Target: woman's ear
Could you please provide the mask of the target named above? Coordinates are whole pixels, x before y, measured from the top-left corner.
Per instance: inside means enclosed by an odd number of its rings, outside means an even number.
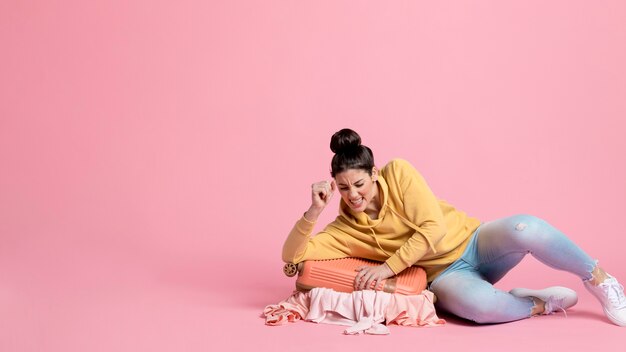
[[[374,181],[374,182],[378,180],[378,171],[376,167],[374,166],[372,169],[372,173],[371,178],[372,176],[372,181]]]

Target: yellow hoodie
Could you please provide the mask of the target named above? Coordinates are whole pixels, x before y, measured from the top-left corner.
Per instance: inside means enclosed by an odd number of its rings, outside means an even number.
[[[450,264],[460,257],[468,243],[470,236],[480,224],[479,220],[468,215],[442,200],[437,200],[424,179],[411,164],[404,160],[394,159],[380,170],[378,184],[382,205],[378,218],[373,220],[364,212],[354,213],[342,199],[340,205],[339,216],[316,235],[311,237],[315,223],[307,220],[304,216],[298,220],[284,243],[282,257],[285,262],[296,263],[307,260],[333,259],[347,257],[359,257],[387,263],[393,272],[397,274],[409,266],[416,265],[425,268],[429,283]]]

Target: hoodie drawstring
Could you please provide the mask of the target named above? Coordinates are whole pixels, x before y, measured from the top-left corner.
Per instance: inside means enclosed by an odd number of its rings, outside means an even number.
[[[376,242],[378,246],[387,256],[391,257],[393,255],[389,253],[381,246],[381,245],[378,240],[377,236],[376,236],[375,232],[372,227],[369,227],[369,229],[372,233],[372,235]]]
[[[401,219],[403,223],[416,231],[416,233],[420,234],[425,240],[429,246],[429,247],[433,253],[437,253],[437,252],[434,245],[430,240],[429,238],[425,236],[420,232],[420,228],[401,215],[397,212],[391,207],[385,204],[386,208],[390,210],[390,211]]]

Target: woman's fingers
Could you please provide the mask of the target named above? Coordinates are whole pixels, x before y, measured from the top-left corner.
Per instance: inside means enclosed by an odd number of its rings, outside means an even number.
[[[374,289],[376,288],[371,286],[378,280],[373,276],[371,276],[367,281],[364,286],[365,286],[365,289],[372,289],[376,290]]]
[[[357,275],[355,277],[354,284],[354,288],[355,290],[359,290],[361,285],[362,280],[365,273],[365,271],[363,271],[366,267],[364,266],[362,266],[357,268],[354,270],[358,271]]]
[[[362,275],[359,272],[355,277],[353,285],[354,289],[357,290],[359,289],[359,287]]]
[[[327,181],[323,181],[312,184],[312,189],[314,196],[322,201],[326,204],[331,200],[334,192],[334,187],[331,185],[335,182],[333,179],[332,183]]]
[[[359,273],[355,276],[355,289],[358,290],[369,289],[372,283],[375,279],[375,273],[373,267],[367,266],[363,266],[356,269]]]
[[[355,277],[354,286],[355,290],[372,289],[376,289],[376,286],[382,281],[392,276],[393,276],[393,272],[389,269],[387,265],[384,263],[378,266],[361,266],[356,268],[355,271],[359,271]],[[376,285],[373,287],[371,286]]]
[[[380,276],[379,271],[377,267],[373,267],[369,274],[365,283],[364,286],[365,289],[374,289],[375,291],[375,287],[371,287],[375,284],[377,284],[380,279]]]
[[[324,183],[324,187],[326,190],[326,202],[331,202],[329,201],[333,198],[334,190],[333,183],[336,181],[334,180],[331,182],[326,181],[325,185]]]
[[[366,273],[365,269],[369,267],[370,266],[365,265],[364,266],[360,266],[354,269],[358,272],[357,275],[355,277],[354,284],[354,288],[355,290],[359,290],[361,285],[361,282],[363,277]]]

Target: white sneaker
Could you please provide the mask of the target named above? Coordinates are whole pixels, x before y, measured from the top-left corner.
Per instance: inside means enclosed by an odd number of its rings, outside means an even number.
[[[515,288],[508,292],[519,298],[532,297],[537,298],[545,302],[545,306],[543,314],[551,314],[559,310],[565,312],[565,310],[573,306],[577,303],[578,299],[576,292],[566,287],[554,286],[539,290],[535,290],[523,288]]]
[[[626,298],[624,295],[624,287],[612,276],[608,275],[608,278],[598,285],[596,286],[591,283],[590,280],[584,282],[585,287],[599,300],[603,307],[605,313],[609,320],[615,324],[621,326],[626,326]]]

